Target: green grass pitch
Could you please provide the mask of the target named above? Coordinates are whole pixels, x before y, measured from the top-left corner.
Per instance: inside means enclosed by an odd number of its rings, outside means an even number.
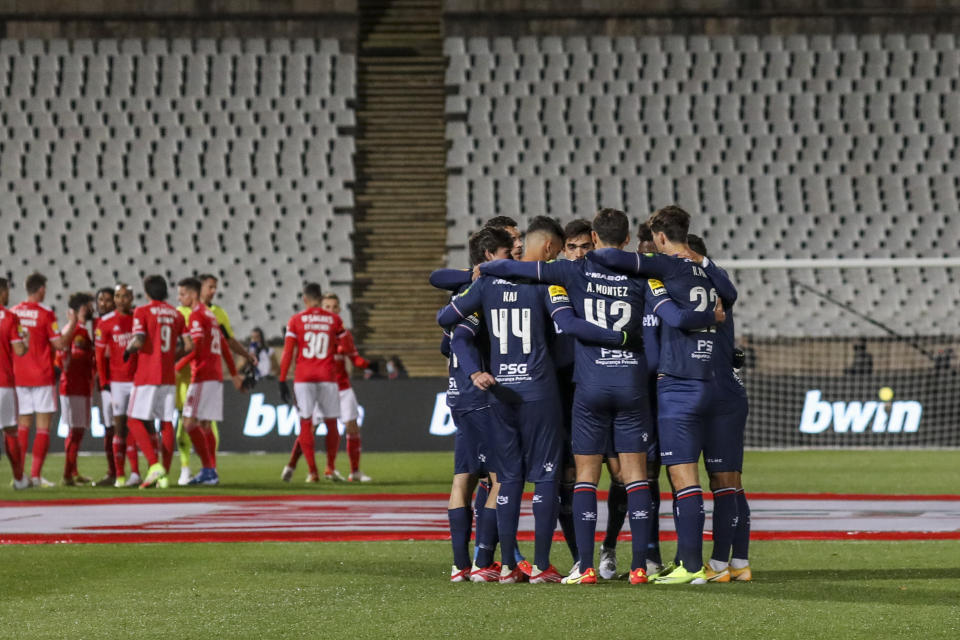
[[[753,583],[675,587],[641,586],[612,582],[591,587],[449,584],[450,544],[439,542],[174,544],[10,546],[0,549],[0,617],[7,638],[207,637],[266,638],[400,638],[481,637],[564,638],[584,634],[602,638],[669,637],[796,638],[956,638],[960,624],[960,542],[823,542],[759,541],[752,544]],[[747,453],[745,483],[749,491],[897,493],[956,493],[956,451],[786,451]],[[369,454],[364,455],[364,470],[378,481],[369,485],[304,485],[302,468],[290,486],[278,481],[284,455],[223,455],[220,466],[225,486],[209,489],[170,489],[177,493],[241,493],[447,492],[452,462],[450,454]],[[14,493],[7,488],[10,473],[5,463],[0,478],[2,499],[42,499],[135,493],[108,489],[76,488]],[[95,477],[104,471],[102,456],[81,457],[81,472]],[[561,570],[570,565],[564,544],[555,546],[555,559]],[[46,477],[55,478],[63,457],[51,456]],[[629,545],[621,545],[621,565],[629,562]]]

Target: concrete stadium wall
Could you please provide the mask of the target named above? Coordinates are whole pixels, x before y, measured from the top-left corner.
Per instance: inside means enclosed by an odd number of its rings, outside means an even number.
[[[960,0],[609,0],[446,0],[444,5],[447,36],[587,35],[734,34],[940,32],[960,30]]]
[[[357,0],[164,0],[160,2],[156,0],[1,0],[0,5],[0,37],[16,39],[33,38],[116,38],[327,37],[338,38],[345,44],[344,49],[351,50],[356,36]]]

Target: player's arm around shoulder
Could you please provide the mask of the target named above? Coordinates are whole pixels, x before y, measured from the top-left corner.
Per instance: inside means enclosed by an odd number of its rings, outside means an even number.
[[[461,293],[451,299],[451,302],[440,310],[437,315],[437,321],[440,326],[445,327],[454,325],[482,308],[483,292],[486,287],[487,279],[480,278],[468,287]]]

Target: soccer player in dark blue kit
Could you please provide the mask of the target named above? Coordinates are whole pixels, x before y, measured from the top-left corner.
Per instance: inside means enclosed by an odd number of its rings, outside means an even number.
[[[614,451],[619,454],[622,477],[626,488],[633,546],[633,562],[630,573],[631,584],[646,583],[645,557],[651,512],[651,498],[646,477],[646,453],[651,430],[645,361],[641,347],[618,349],[603,348],[578,341],[575,353],[575,380],[577,384],[573,412],[573,451],[576,459],[577,479],[573,499],[580,567],[564,579],[565,584],[595,584],[597,580],[593,562],[597,504],[596,490],[600,475],[603,456],[612,440]],[[502,260],[481,264],[480,273],[506,278],[524,278],[565,286],[578,314],[590,323],[615,330],[626,330],[630,335],[641,331],[644,281],[626,276],[593,261],[592,253],[578,261],[514,263]],[[592,236],[595,246],[617,251],[629,241],[628,220],[624,212],[604,208],[594,218]],[[700,328],[713,323],[712,313],[689,311],[681,322]],[[664,257],[664,261],[681,261]]]
[[[717,337],[714,356],[715,372],[715,401],[707,420],[704,444],[704,460],[713,494],[713,550],[705,570],[708,582],[751,581],[752,575],[748,560],[750,521],[750,512],[742,484],[742,469],[746,421],[748,413],[748,400],[743,384],[734,369],[742,367],[743,354],[735,347],[735,329],[732,309],[727,309],[725,321],[717,325]],[[701,237],[689,234],[688,244],[694,252],[707,256],[707,249]]]
[[[658,407],[658,427],[662,465],[666,465],[675,491],[674,509],[677,526],[679,564],[671,571],[653,579],[656,584],[703,584],[708,580],[702,561],[702,537],[704,518],[702,490],[699,484],[698,461],[703,448],[706,423],[714,398],[714,370],[713,359],[716,328],[688,331],[667,325],[662,327],[657,389]],[[648,222],[658,254],[638,254],[608,249],[593,253],[594,261],[623,273],[659,279],[664,286],[663,300],[671,299],[680,309],[714,312],[719,298],[727,308],[736,301],[736,291],[726,274],[704,257],[692,251],[687,244],[690,215],[677,206],[669,206],[655,212]]]
[[[517,284],[497,278],[481,277],[465,292],[456,298],[437,315],[440,325],[449,325],[481,310],[489,331],[491,376],[478,376],[474,383],[495,394],[494,409],[500,419],[496,423],[494,463],[501,486],[497,501],[497,507],[502,563],[501,583],[519,582],[527,578],[533,583],[559,581],[561,576],[549,562],[549,553],[557,518],[557,486],[560,470],[562,419],[551,346],[555,323],[564,331],[584,340],[616,349],[629,340],[629,334],[619,329],[610,330],[579,320],[569,306],[555,290],[553,297],[547,286],[535,284]],[[554,220],[539,215],[527,229],[524,261],[553,260],[561,249],[563,233]],[[534,483],[535,551],[534,566],[514,561],[514,549],[524,480]]]
[[[487,358],[474,343],[474,336],[486,331],[479,317],[470,316],[445,334],[442,350],[449,359],[449,378],[447,401],[457,431],[455,445],[455,468],[448,509],[448,516],[454,555],[454,565],[451,571],[451,582],[486,582],[499,580],[500,565],[493,560],[497,534],[495,502],[499,486],[495,473],[490,471],[485,500],[481,494],[476,507],[476,561],[472,563],[468,552],[471,527],[470,499],[480,477],[487,475],[486,461],[488,454],[484,440],[493,417],[488,395],[473,384],[471,374],[482,369]],[[509,257],[514,241],[505,230],[485,228],[473,234],[469,242],[471,261],[474,265],[492,259]]]

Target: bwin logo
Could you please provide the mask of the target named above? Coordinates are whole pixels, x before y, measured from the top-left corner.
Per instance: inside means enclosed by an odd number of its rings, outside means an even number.
[[[498,496],[497,499],[497,504],[500,505],[507,505],[509,502],[509,498],[506,496]]]
[[[631,519],[637,520],[646,519],[648,518],[648,511],[644,510],[637,510],[632,512]]]
[[[868,431],[874,433],[914,433],[918,431],[922,413],[922,404],[916,401],[901,401],[886,403],[874,401],[832,402],[821,401],[821,390],[807,390],[802,411],[799,429],[802,433],[818,434],[826,431],[832,426],[835,433],[863,433]]]
[[[540,503],[542,502],[542,498],[540,494],[534,494],[532,497],[532,503],[535,504]]]
[[[543,465],[544,471],[548,473],[552,472],[554,468],[554,464],[550,462],[548,462]]]
[[[588,521],[596,521],[597,516],[595,512],[583,512],[582,515],[583,520]]]

